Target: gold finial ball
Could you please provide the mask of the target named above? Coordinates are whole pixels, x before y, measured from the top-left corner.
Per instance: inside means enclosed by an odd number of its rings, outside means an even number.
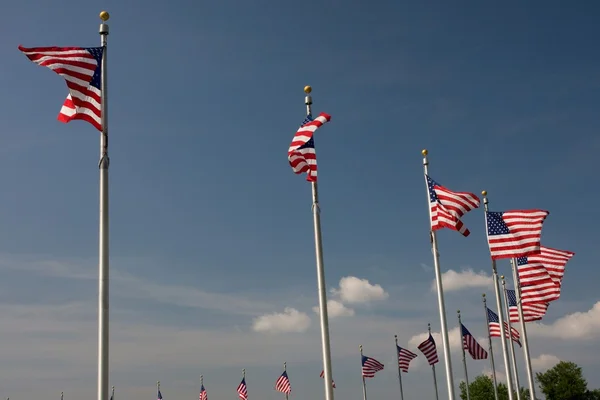
[[[484,294],[483,292],[482,297],[484,297],[485,299],[486,295],[485,292]]]
[[[457,310],[457,313],[460,313],[460,310]]]
[[[500,277],[503,281],[505,279],[504,275],[501,275]]]
[[[480,193],[484,196],[487,196],[487,192],[488,191],[484,190]]]
[[[110,16],[108,12],[106,11],[101,11],[99,15],[100,19],[105,22],[109,20]]]
[[[312,91],[312,87],[309,85],[308,85],[304,87],[304,91],[306,94],[310,94]]]
[[[423,149],[421,153],[422,153],[423,156],[427,156],[428,155],[428,151],[427,149]]]

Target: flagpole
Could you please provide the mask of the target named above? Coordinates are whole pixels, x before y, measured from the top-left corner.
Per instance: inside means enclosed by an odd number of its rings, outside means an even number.
[[[515,292],[517,303],[521,328],[521,335],[523,343],[523,348],[529,388],[531,399],[535,399],[535,388],[531,363],[528,340],[521,299],[521,291],[520,282],[517,270],[517,262],[515,259],[511,259],[511,263],[514,283]]]
[[[401,370],[400,366],[399,361],[398,344],[397,335],[394,335],[395,339],[396,348],[396,352],[398,359],[398,373],[400,392],[400,399],[403,400],[404,398],[403,394],[403,390],[401,374]]]
[[[488,310],[486,300],[486,295],[482,294],[484,309],[486,324],[486,329],[488,333],[489,350],[493,381],[494,389],[494,396],[495,400],[498,400],[497,380],[496,375],[494,359],[492,344],[491,336],[489,328],[489,321]]]
[[[438,388],[437,383],[437,379],[436,375],[435,364],[432,364],[433,379],[436,397],[436,400],[439,400]],[[429,322],[428,324],[428,332],[430,336],[431,334],[431,327]]]
[[[430,228],[430,238],[432,249],[434,263],[434,267],[438,297],[438,302],[441,327],[441,332],[446,373],[447,381],[448,396],[449,400],[454,400],[455,398],[454,386],[450,352],[444,299],[443,290],[442,279],[439,262],[439,256],[436,232]],[[431,227],[431,211],[429,190],[427,180],[429,162],[427,157],[428,152],[425,148],[422,152],[426,187],[428,210],[429,208],[430,221],[429,223]]]
[[[114,400],[114,398],[115,386],[112,386],[111,391],[111,396],[110,400]]]
[[[520,384],[518,376],[518,372],[515,354],[514,346],[514,342],[512,336],[512,326],[510,320],[510,315],[508,303],[508,298],[506,294],[506,284],[504,276],[501,276],[504,298],[505,304],[505,309],[507,317],[507,322],[509,334],[509,339],[510,347],[509,347],[513,370],[515,382],[515,389],[517,400],[521,400],[520,391]]]
[[[288,363],[284,362],[284,372],[288,371],[287,370],[287,364]],[[286,391],[285,395],[285,399],[288,400],[288,394]],[[289,382],[289,378],[288,376],[288,380]]]
[[[359,345],[361,360],[361,372],[363,391],[363,400],[367,400],[367,396],[366,381],[363,373],[362,372],[362,368],[363,350],[363,346],[361,345]]]
[[[457,310],[457,314],[458,318],[461,340],[462,358],[465,376],[466,389],[466,393],[467,399],[465,400],[470,400],[469,385],[468,372],[467,367],[465,350],[463,341],[464,341],[462,330],[462,325],[460,313],[460,310]]]
[[[325,400],[334,400],[330,343],[326,286],[323,256],[320,211],[317,182],[311,182],[312,190],[312,198],[313,202],[312,206],[314,230],[316,259],[319,307],[319,312],[321,331],[322,350],[325,390]],[[310,94],[312,90],[311,86],[306,85],[304,89],[306,94],[305,101],[307,115],[312,114],[312,98]]]
[[[99,33],[101,37],[101,45],[103,49],[101,64],[101,123],[100,158],[99,165],[100,173],[99,196],[99,293],[98,359],[98,400],[107,400],[109,377],[109,208],[108,175],[109,162],[108,151],[108,104],[107,97],[108,93],[107,86],[107,37],[109,33],[109,27],[105,22],[109,19],[109,15],[105,10],[99,14],[102,21],[99,27]]]
[[[513,394],[512,389],[513,385],[507,347],[505,337],[503,310],[501,297],[499,291],[499,286],[496,262],[496,260],[492,259],[492,273],[499,320],[501,337],[500,336],[502,347],[503,355],[508,391],[509,400],[513,400]],[[484,213],[486,232],[486,236],[488,231],[487,216],[489,209],[489,201],[487,197],[487,191],[482,191],[485,215]]]
[[[65,393],[61,392],[61,400],[65,399],[64,398],[64,394]]]
[[[157,392],[160,392],[160,381],[157,381]]]

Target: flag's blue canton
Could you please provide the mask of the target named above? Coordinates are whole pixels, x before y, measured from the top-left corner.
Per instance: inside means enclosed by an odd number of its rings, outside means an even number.
[[[426,339],[434,345],[436,344],[434,340],[434,339],[431,334],[430,334],[428,339]]]
[[[515,290],[506,290],[508,299],[509,307],[517,306],[517,302],[516,297]]]
[[[462,336],[472,336],[466,327],[462,324],[461,325]]]
[[[523,265],[527,265],[528,263],[528,257],[518,257],[517,260],[517,265],[519,266]]]
[[[498,315],[488,308],[487,309],[488,315],[488,319],[490,323],[499,323],[499,319]]]
[[[510,234],[510,230],[504,221],[502,217],[503,213],[501,212],[487,212],[486,214],[488,230],[488,235],[505,235]]]
[[[315,147],[313,138],[311,137],[307,142],[298,148],[298,149],[313,148]],[[313,121],[312,115],[310,114],[308,114],[306,118],[304,120],[301,125],[302,126],[306,125],[308,123]]]
[[[101,65],[103,54],[103,47],[94,47],[92,48],[85,48],[95,59],[97,63],[97,66],[95,70],[91,80],[90,85],[101,91]]]
[[[162,399],[163,398],[161,393],[159,389],[158,391],[157,399],[158,397],[158,399]]]
[[[433,203],[438,201],[437,195],[434,189],[434,186],[440,186],[428,176],[427,175],[427,180],[428,188],[430,199],[430,203]]]

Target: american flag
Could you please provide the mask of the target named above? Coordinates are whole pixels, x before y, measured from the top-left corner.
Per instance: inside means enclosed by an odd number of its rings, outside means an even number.
[[[561,286],[567,262],[573,257],[575,253],[567,250],[560,250],[542,246],[540,246],[540,254],[530,255],[527,260],[529,265],[533,264],[542,265],[549,276],[559,287]]]
[[[468,351],[474,360],[487,359],[488,355],[487,351],[480,345],[478,343],[465,326],[461,322],[461,328],[463,344],[463,348]]]
[[[320,372],[320,377],[323,378],[324,378],[324,370],[322,370],[321,374]],[[332,378],[332,387],[335,388],[336,388],[336,386],[334,381]]]
[[[306,117],[302,124],[295,134],[288,150],[288,157],[289,163],[295,174],[307,172],[307,181],[313,182],[317,182],[317,162],[313,136],[314,132],[324,124],[331,120],[331,116],[325,113],[320,113],[318,117],[313,120],[310,114]]]
[[[364,356],[363,354],[362,359],[362,376],[366,378],[373,378],[375,375],[375,373],[384,369],[384,365],[375,359],[370,357]]]
[[[547,303],[556,300],[560,297],[560,285],[552,279],[545,266],[542,262],[534,261],[540,257],[531,256],[527,257],[517,257],[517,269],[521,286],[521,297],[524,303]]]
[[[549,212],[542,210],[514,210],[502,212],[486,212],[487,236],[492,259],[514,258],[532,255],[540,253],[541,232],[543,223]]]
[[[245,377],[244,377],[239,385],[237,389],[238,396],[240,400],[247,400],[248,398],[247,386],[246,384]]]
[[[429,337],[417,347],[424,355],[428,361],[429,365],[434,365],[440,361],[438,357],[436,348],[436,344],[431,334],[429,334]]]
[[[548,303],[522,303],[522,307],[524,316],[524,322],[530,322],[537,321],[542,319],[546,312],[548,307]],[[518,323],[520,322],[515,291],[507,288],[506,292],[508,299],[510,323]]]
[[[426,175],[430,200],[431,213],[431,229],[436,230],[446,228],[460,232],[463,236],[467,236],[471,233],[464,225],[460,219],[466,213],[479,207],[480,203],[479,198],[474,194],[466,192],[454,192],[440,185]]]
[[[202,383],[199,396],[199,400],[207,400],[207,393],[205,388],[203,384]]]
[[[275,390],[289,395],[291,392],[291,386],[289,378],[286,371],[285,370],[277,380],[275,384]]]
[[[492,309],[487,308],[489,329],[490,337],[501,337],[499,318],[497,314],[491,310]],[[511,326],[510,328],[512,340],[522,347],[520,340],[520,333],[516,329]],[[509,327],[507,323],[508,322],[504,322],[504,326],[505,338],[509,339],[509,333],[508,335]]]
[[[87,121],[100,131],[102,130],[101,123],[101,62],[103,55],[103,47],[84,48],[80,47],[44,47],[26,48],[19,45],[19,50],[27,56],[32,62],[49,68],[64,78],[69,89],[69,93],[58,115],[58,120],[65,123],[78,119]]]
[[[158,392],[157,394],[157,398],[158,400],[162,400],[163,399],[160,389],[158,389],[157,392]]]
[[[397,346],[398,357],[399,367],[401,371],[407,373],[409,368],[409,364],[411,360],[417,357],[417,355],[410,351],[399,346]]]

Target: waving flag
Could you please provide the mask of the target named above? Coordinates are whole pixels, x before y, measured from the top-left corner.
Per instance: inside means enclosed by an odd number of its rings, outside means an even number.
[[[471,233],[464,225],[460,219],[466,213],[479,207],[480,203],[479,197],[472,193],[464,192],[454,192],[440,185],[428,176],[426,176],[428,186],[430,201],[431,213],[431,229],[436,230],[446,228],[457,231],[466,237]]]
[[[275,384],[275,390],[289,395],[291,392],[291,386],[287,371],[284,371],[281,375],[277,380]]]
[[[399,346],[397,346],[398,357],[399,367],[401,371],[407,373],[409,368],[409,364],[411,360],[417,357],[417,355],[410,351]]]
[[[307,181],[313,182],[317,182],[317,163],[313,137],[314,132],[323,125],[331,120],[331,116],[325,113],[321,113],[318,117],[313,120],[311,115],[307,116],[300,127],[297,131],[292,141],[288,150],[288,161],[293,170],[297,174],[307,172]]]
[[[375,359],[370,357],[364,356],[363,354],[362,359],[362,376],[366,378],[372,378],[375,376],[376,372],[380,371],[384,369],[384,365]]]
[[[438,357],[436,348],[436,344],[431,334],[429,334],[429,337],[417,347],[424,355],[428,361],[429,365],[434,365],[440,361]]]
[[[65,79],[69,93],[58,115],[58,120],[65,123],[78,119],[87,121],[100,131],[102,130],[101,123],[101,64],[103,53],[103,47],[84,48],[80,47],[44,47],[26,48],[19,45],[19,50],[27,56],[32,62],[49,68]]]
[[[549,212],[542,210],[514,210],[516,211],[494,212],[486,212],[486,219],[488,242],[492,259],[499,259],[523,257],[540,253],[541,232],[543,223]]]
[[[237,389],[238,396],[240,400],[248,400],[248,396],[247,387],[246,383],[245,378],[243,378]]]
[[[530,303],[522,302],[522,306],[524,318],[524,322],[531,322],[541,320],[545,314],[548,308],[548,303]],[[519,323],[520,321],[515,291],[508,289],[506,291],[508,299],[509,309],[510,323]]]
[[[199,396],[199,400],[208,400],[207,395],[206,389],[205,388],[203,384],[202,383]]]
[[[553,280],[543,263],[535,261],[537,257],[532,255],[528,257],[517,257],[517,268],[521,289],[521,297],[524,303],[547,303],[556,300],[560,297],[560,284]]]
[[[475,339],[463,324],[461,322],[461,331],[463,343],[463,348],[468,351],[474,360],[487,359],[488,353]]]
[[[490,337],[501,337],[501,333],[499,319],[498,315],[494,312],[491,309],[487,308],[489,329]],[[520,340],[520,333],[514,328],[510,326],[511,336],[512,340],[522,347]],[[507,323],[508,322],[504,322],[504,326],[505,338],[509,339],[509,327]]]
[[[334,381],[332,378],[332,387],[335,388],[336,388],[336,386]],[[324,372],[323,369],[320,375],[321,378],[324,378]]]

